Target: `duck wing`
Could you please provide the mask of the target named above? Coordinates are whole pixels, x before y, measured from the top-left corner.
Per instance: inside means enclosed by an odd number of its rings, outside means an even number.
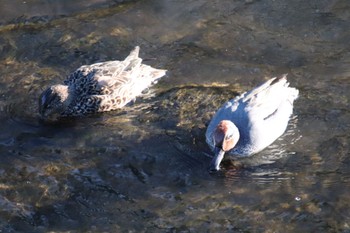
[[[248,127],[242,128],[243,134],[249,135],[249,139],[250,147],[257,152],[265,148],[283,134],[287,127],[289,119],[293,111],[293,102],[298,96],[298,90],[290,87],[285,74],[282,77],[272,78],[260,86],[246,93],[241,100],[245,106],[243,110],[248,121]]]
[[[128,82],[129,76],[124,74],[141,67],[142,59],[138,57],[139,51],[138,45],[129,55],[124,61],[109,61],[87,65],[82,66],[68,76],[63,83],[74,89],[77,94],[91,95],[100,94],[110,94],[115,86],[122,85]]]
[[[245,105],[244,110],[247,114],[249,118],[255,121],[260,120],[267,120],[274,115],[280,106],[285,102],[289,102],[293,103],[294,99],[296,99],[298,95],[298,91],[294,88],[290,88],[285,75],[277,78],[272,78],[261,85],[246,93],[241,97],[241,102]]]

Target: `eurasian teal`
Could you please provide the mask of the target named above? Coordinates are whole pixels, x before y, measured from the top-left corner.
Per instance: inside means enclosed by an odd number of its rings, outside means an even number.
[[[293,102],[298,96],[298,90],[289,86],[285,74],[282,77],[270,79],[261,85],[227,102],[216,112],[209,125],[206,132],[206,140],[211,149],[214,151],[215,155],[210,164],[210,170],[216,171],[220,169],[220,164],[225,154],[227,154],[238,157],[245,157],[250,156],[264,149],[272,143],[285,132],[291,115],[293,111]]]
[[[39,111],[43,119],[56,119],[57,117],[76,116],[81,116],[91,113],[110,111],[121,108],[141,94],[141,92],[156,82],[160,78],[165,75],[166,70],[156,69],[142,63],[142,59],[139,56],[139,48],[137,45],[124,61],[109,61],[82,66],[68,76],[63,84],[54,85],[50,87],[42,93],[39,99]]]

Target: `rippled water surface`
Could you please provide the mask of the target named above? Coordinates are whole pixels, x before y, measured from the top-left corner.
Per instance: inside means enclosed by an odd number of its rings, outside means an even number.
[[[240,0],[154,1],[116,1],[100,0],[78,1],[16,1],[2,0],[1,4],[0,35],[0,157],[0,232],[350,232],[350,157],[349,153],[350,125],[349,99],[350,93],[350,4],[347,0],[273,1]],[[294,115],[286,133],[270,147],[251,158],[235,161],[225,160],[223,172],[209,175],[207,168],[211,153],[205,143],[204,134],[209,120],[217,108],[225,101],[273,76],[287,73],[291,84],[300,90],[300,98],[296,101]],[[140,45],[145,63],[169,70],[168,75],[143,96],[121,110],[79,119],[67,119],[51,125],[38,120],[37,99],[42,90],[49,85],[60,82],[80,65],[115,59],[123,59],[135,45]]]

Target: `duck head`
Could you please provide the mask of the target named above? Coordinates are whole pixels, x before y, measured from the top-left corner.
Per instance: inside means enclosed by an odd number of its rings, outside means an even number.
[[[64,85],[53,85],[47,89],[40,95],[39,100],[39,110],[40,116],[44,119],[54,119],[58,117],[68,106],[69,105],[68,100],[69,93],[68,92],[68,86]]]
[[[216,171],[220,170],[220,164],[224,157],[225,152],[227,152],[234,148],[238,141],[240,136],[239,131],[235,124],[231,121],[227,120],[222,120],[224,121],[219,122],[213,134],[213,139],[215,147],[214,151],[215,153],[214,157],[211,162],[210,165],[209,169],[212,171]]]

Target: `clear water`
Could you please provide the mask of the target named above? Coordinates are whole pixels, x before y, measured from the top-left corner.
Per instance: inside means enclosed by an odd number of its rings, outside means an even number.
[[[350,122],[349,101],[350,91],[350,50],[349,44],[350,4],[347,0],[279,1],[233,1],[229,0],[163,1],[16,1],[2,0],[0,12],[0,117],[1,122],[0,141],[0,232],[350,232],[350,158],[349,154]],[[204,141],[205,126],[214,112],[223,102],[273,76],[287,73],[291,84],[300,90],[300,96],[295,105],[295,114],[285,135],[268,148],[252,158],[236,161],[225,160],[223,171],[218,174],[209,174],[207,170],[210,152]],[[143,97],[121,110],[74,120],[67,120],[53,124],[46,124],[38,120],[37,98],[48,85],[60,82],[79,65],[114,59],[123,59],[135,45],[140,45],[145,63],[169,70],[168,74]]]

